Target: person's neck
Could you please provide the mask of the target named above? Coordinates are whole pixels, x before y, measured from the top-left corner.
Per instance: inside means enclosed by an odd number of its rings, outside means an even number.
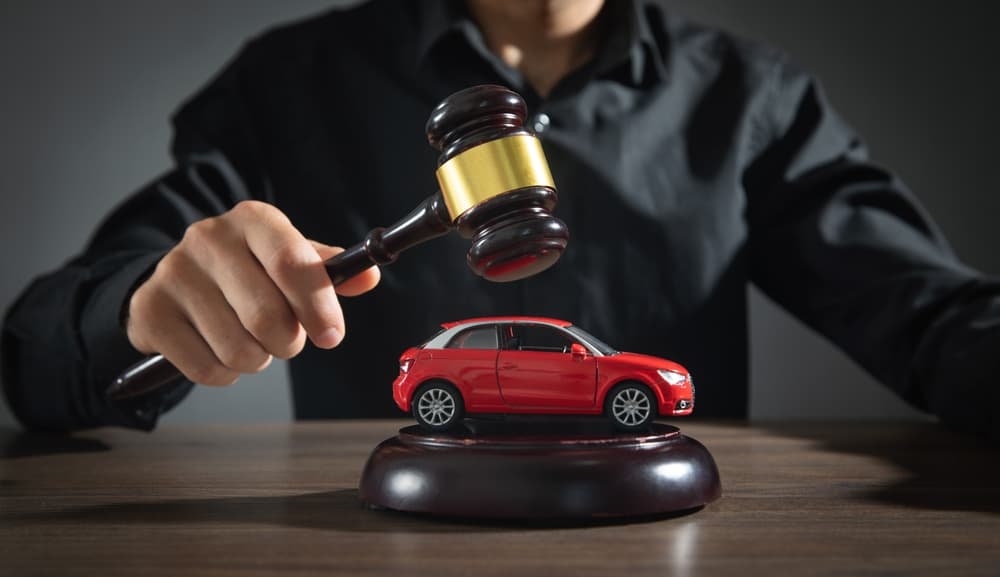
[[[481,30],[490,49],[508,65],[519,71],[540,96],[546,97],[560,80],[592,58],[597,49],[601,32],[597,18],[605,0],[467,0],[468,9]]]

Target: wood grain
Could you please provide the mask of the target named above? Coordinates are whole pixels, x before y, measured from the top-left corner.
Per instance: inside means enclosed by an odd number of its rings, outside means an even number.
[[[579,526],[463,522],[365,510],[359,505],[356,485],[370,449],[409,421],[359,421],[247,426],[165,427],[151,434],[106,429],[67,439],[0,431],[0,575],[436,575],[589,575],[605,577],[615,575],[1000,575],[1000,465],[997,448],[928,424],[761,424],[681,422],[683,432],[705,444],[715,456],[723,481],[723,499],[691,515]]]

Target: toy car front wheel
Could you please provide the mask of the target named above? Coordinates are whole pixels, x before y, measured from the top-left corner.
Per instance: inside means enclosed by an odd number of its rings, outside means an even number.
[[[414,396],[412,403],[412,412],[414,417],[421,426],[432,431],[442,431],[450,429],[456,426],[464,416],[464,403],[458,390],[450,384],[441,382],[434,382],[423,385]]]
[[[608,395],[605,402],[605,413],[619,430],[632,431],[646,428],[652,423],[657,414],[655,400],[648,388],[638,383],[624,383],[615,387]]]

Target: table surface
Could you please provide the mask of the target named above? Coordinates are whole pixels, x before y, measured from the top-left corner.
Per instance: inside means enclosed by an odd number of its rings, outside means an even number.
[[[307,575],[591,575],[604,577],[627,575],[1000,575],[1000,448],[929,424],[788,423],[764,424],[681,422],[682,432],[705,443],[717,460],[723,484],[723,498],[689,515],[572,526],[445,520],[362,508],[356,486],[369,451],[408,421],[347,421],[243,426],[164,427],[151,434],[105,429],[67,438],[0,432],[0,575]]]

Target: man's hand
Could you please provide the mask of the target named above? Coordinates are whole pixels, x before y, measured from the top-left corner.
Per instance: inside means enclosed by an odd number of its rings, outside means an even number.
[[[280,210],[266,203],[245,200],[223,215],[191,224],[180,243],[162,258],[152,275],[134,292],[128,307],[127,334],[132,346],[144,353],[160,352],[191,381],[211,385],[232,385],[241,373],[259,372],[268,366],[274,356],[289,359],[302,351],[307,334],[316,346],[329,349],[339,345],[345,334],[345,324],[336,293],[350,297],[371,290],[381,278],[376,266],[334,289],[322,263],[342,250],[305,239]]]

